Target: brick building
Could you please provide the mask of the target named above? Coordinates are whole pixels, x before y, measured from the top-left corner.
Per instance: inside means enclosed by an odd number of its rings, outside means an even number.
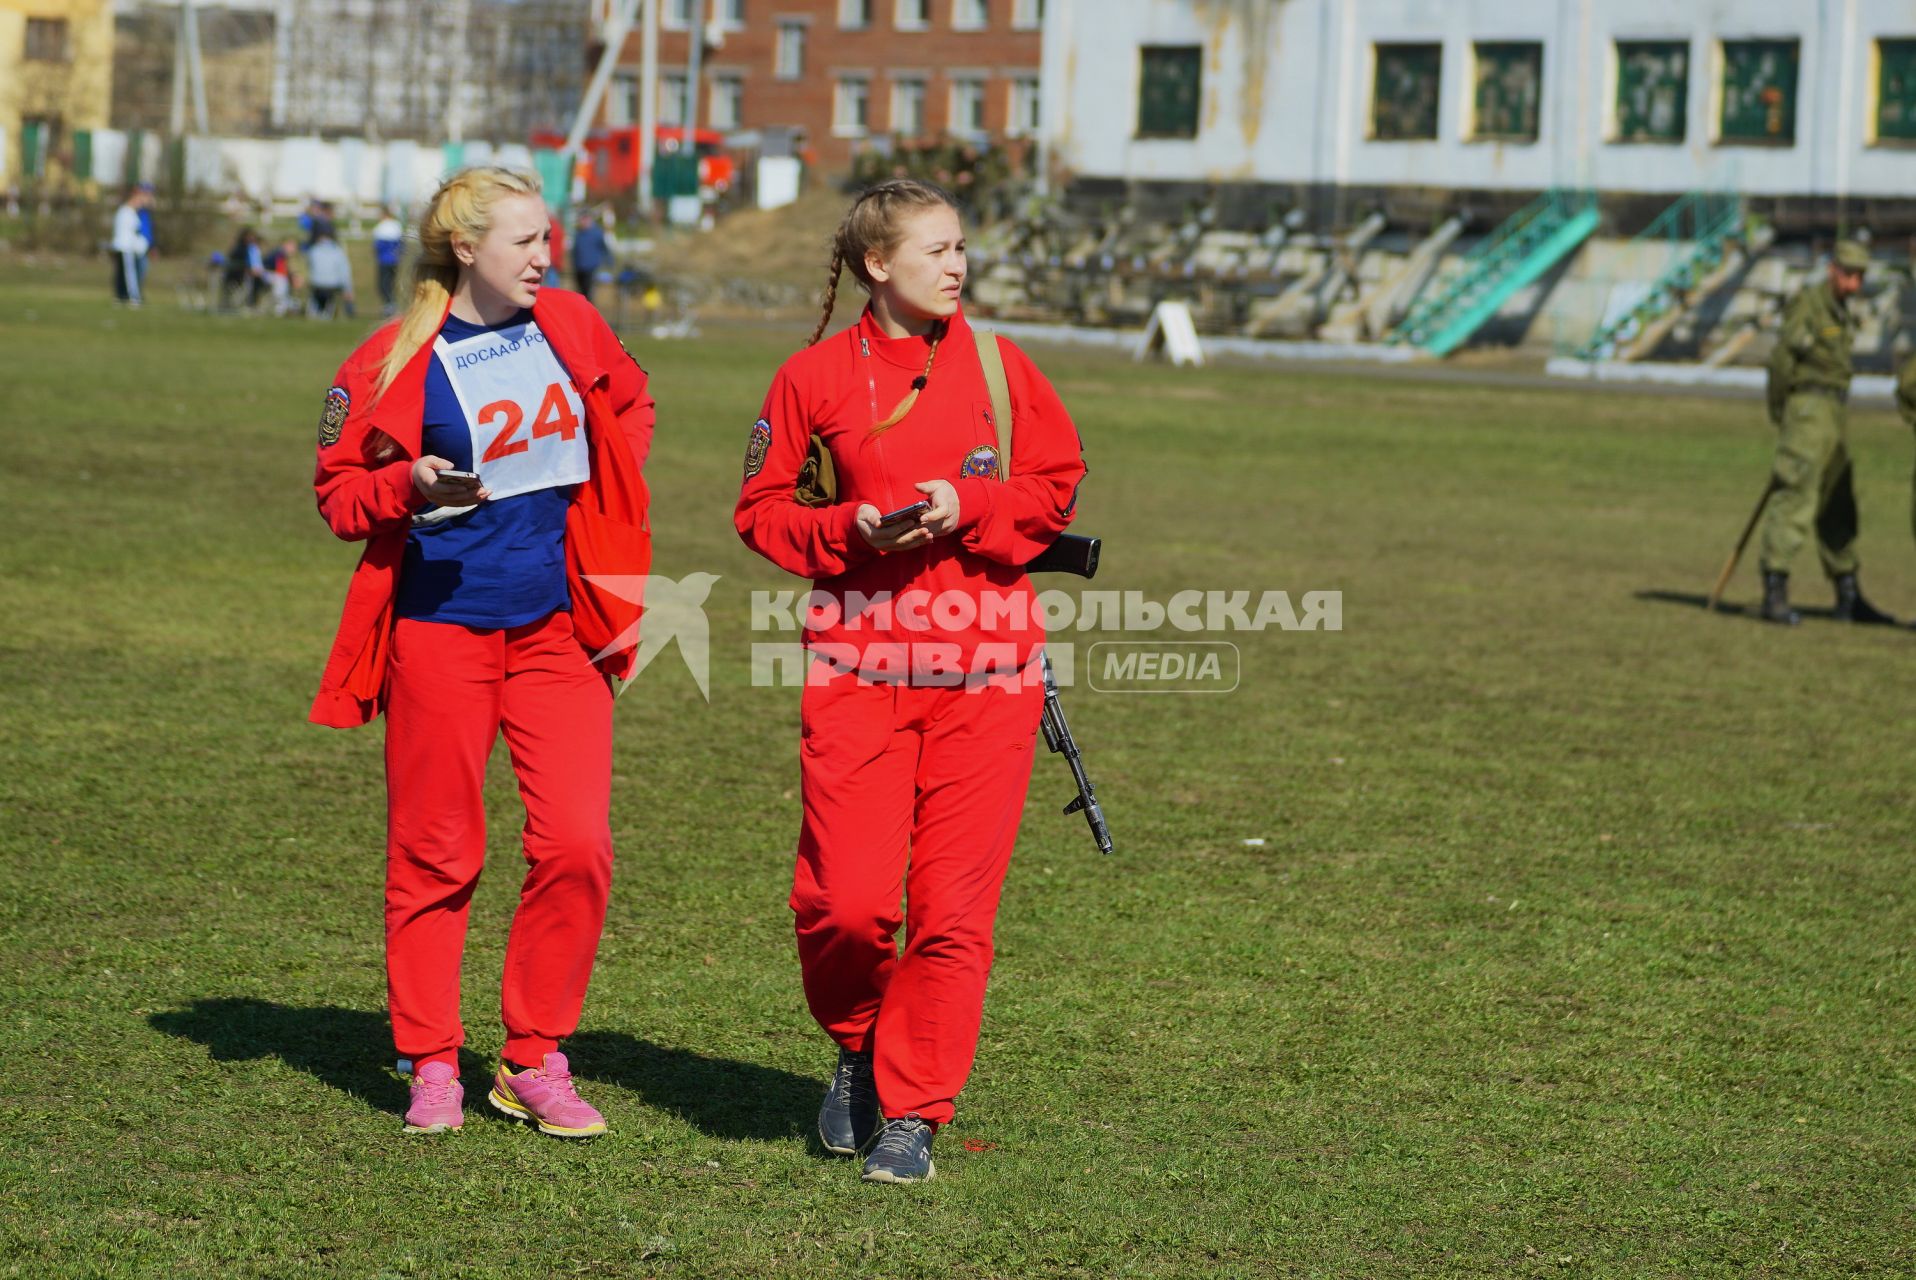
[[[946,136],[984,142],[1030,137],[1038,132],[1043,0],[659,0],[659,121],[666,126],[682,122],[692,14],[704,9],[709,33],[698,116],[701,128],[795,133],[822,169],[842,172],[860,147],[888,148],[894,140]],[[641,35],[635,26],[625,44],[598,123],[611,128],[639,122]]]

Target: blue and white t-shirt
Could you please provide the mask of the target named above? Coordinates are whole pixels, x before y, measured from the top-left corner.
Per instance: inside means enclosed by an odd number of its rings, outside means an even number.
[[[526,310],[502,324],[488,327],[447,316],[426,381],[421,454],[447,458],[456,469],[479,472],[484,486],[499,496],[439,519],[440,508],[429,508],[409,533],[396,601],[396,617],[493,629],[526,625],[570,604],[565,567],[565,518],[574,485],[588,476],[580,398]]]

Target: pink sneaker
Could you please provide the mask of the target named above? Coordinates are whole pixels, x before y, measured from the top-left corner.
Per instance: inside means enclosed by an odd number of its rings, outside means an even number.
[[[463,1090],[454,1067],[446,1062],[430,1062],[410,1077],[411,1102],[405,1116],[405,1131],[409,1133],[436,1133],[460,1129],[463,1122]]]
[[[566,1057],[559,1052],[545,1054],[542,1067],[511,1074],[503,1064],[495,1076],[488,1100],[495,1108],[512,1117],[536,1123],[541,1132],[563,1138],[589,1138],[605,1133],[608,1127],[601,1113],[579,1098],[575,1091]]]

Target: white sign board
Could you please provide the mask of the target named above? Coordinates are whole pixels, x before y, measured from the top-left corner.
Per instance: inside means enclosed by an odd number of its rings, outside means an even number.
[[[784,156],[764,156],[757,161],[757,205],[761,210],[775,209],[791,204],[798,198],[801,166],[798,157]]]
[[[1135,353],[1135,359],[1141,361],[1161,351],[1176,365],[1203,366],[1204,358],[1188,303],[1179,301],[1162,301],[1155,307]]]

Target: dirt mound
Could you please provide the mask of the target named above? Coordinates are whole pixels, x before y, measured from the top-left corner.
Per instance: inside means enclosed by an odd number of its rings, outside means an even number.
[[[793,204],[774,210],[744,210],[727,215],[713,228],[663,247],[668,258],[661,265],[672,270],[715,278],[744,278],[764,284],[821,288],[830,256],[830,241],[844,210],[846,198],[828,184],[816,183]]]

